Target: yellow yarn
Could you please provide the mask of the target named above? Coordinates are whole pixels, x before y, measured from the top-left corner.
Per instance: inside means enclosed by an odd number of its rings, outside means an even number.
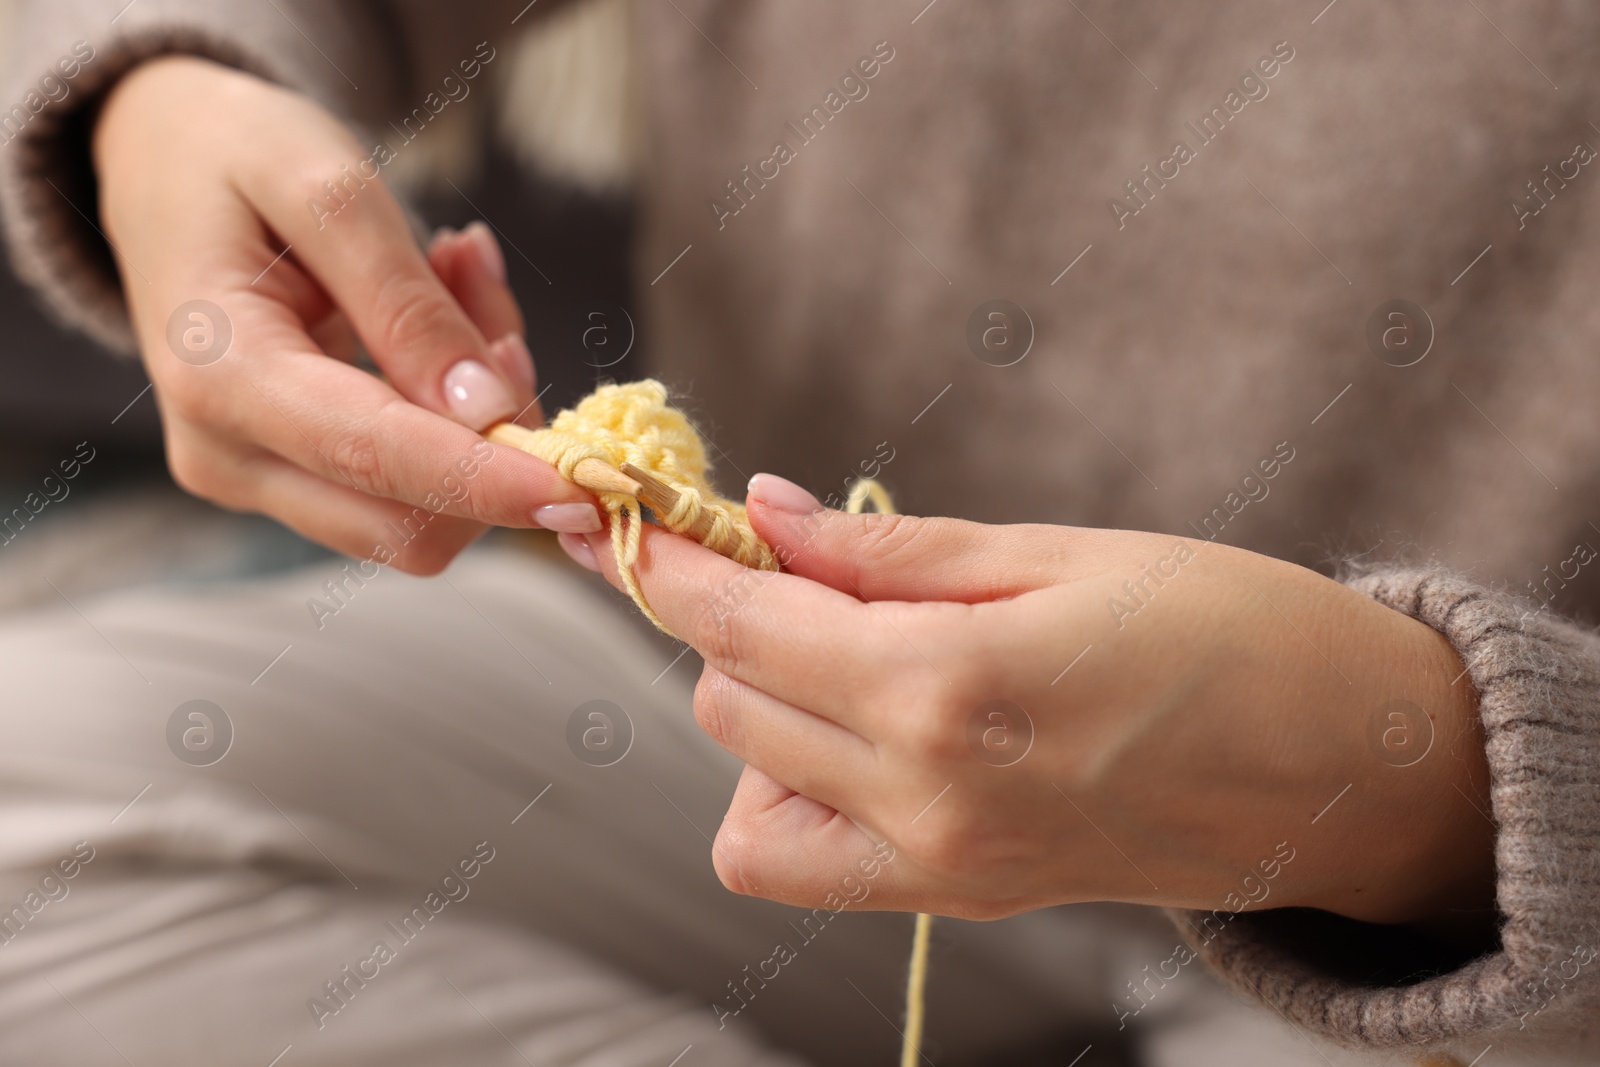
[[[633,383],[603,385],[572,409],[561,412],[549,426],[531,433],[524,448],[550,463],[570,482],[576,466],[585,459],[596,459],[618,469],[626,462],[649,472],[678,493],[678,505],[668,514],[655,516],[664,527],[685,534],[703,512],[710,517],[710,529],[702,543],[744,565],[762,570],[779,570],[777,555],[751,528],[744,504],[720,497],[707,481],[708,463],[702,441],[687,417],[667,402],[667,390],[659,382],[649,379]],[[648,603],[634,573],[641,538],[642,512],[638,498],[622,492],[597,492],[596,496],[609,515],[612,547],[619,572],[631,598],[658,628],[670,633]],[[914,1067],[920,1057],[925,1015],[924,1000],[932,916],[919,913],[916,918],[907,987],[906,1025],[900,1067]],[[880,514],[894,511],[889,495],[875,479],[858,479],[850,488],[846,511],[859,514],[869,501]]]
[[[915,1067],[921,1055],[921,1042],[925,1021],[925,991],[933,916],[926,913],[918,913],[915,920],[912,952],[908,969],[906,1000],[906,1019],[899,1067]],[[892,500],[886,490],[875,479],[859,478],[851,485],[845,508],[848,513],[859,514],[870,501],[876,513],[885,514],[894,512]]]
[[[932,922],[933,917],[926,913],[918,913],[915,922],[912,954],[909,966],[906,999],[906,1021],[900,1063],[901,1067],[915,1067],[921,1054],[921,1041],[925,1017],[925,990]]]
[[[649,379],[632,383],[603,385],[572,409],[561,412],[548,427],[533,432],[528,450],[550,463],[570,481],[576,464],[592,457],[617,468],[628,462],[654,475],[678,493],[678,505],[668,514],[655,516],[662,525],[675,532],[685,533],[702,513],[710,517],[710,534],[703,543],[746,566],[763,570],[780,569],[775,555],[750,526],[744,504],[720,497],[707,481],[708,462],[702,441],[687,417],[667,402],[667,391],[661,383]],[[634,572],[638,556],[642,518],[640,500],[623,492],[603,492],[595,494],[609,515],[611,540],[617,567],[629,595],[652,622],[665,632],[670,632],[648,604]]]

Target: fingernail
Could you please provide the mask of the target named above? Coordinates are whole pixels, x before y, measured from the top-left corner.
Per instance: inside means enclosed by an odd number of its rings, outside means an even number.
[[[547,505],[536,508],[533,513],[534,520],[541,528],[564,533],[577,534],[597,532],[603,527],[596,506],[587,503],[573,502]]]
[[[481,221],[475,221],[466,227],[463,233],[467,237],[482,268],[492,280],[503,284],[506,280],[506,266],[503,254],[489,227]]]
[[[531,392],[535,386],[536,376],[532,355],[523,339],[518,333],[512,332],[492,343],[491,349],[495,356],[514,372],[517,382]]]
[[[580,565],[595,572],[599,572],[600,568],[596,554],[583,537],[575,533],[564,533],[558,533],[558,542],[564,551],[576,562]]]
[[[770,507],[795,514],[810,514],[823,510],[823,505],[810,493],[798,485],[784,478],[769,473],[759,473],[750,479],[748,486],[748,496]]]
[[[447,401],[454,416],[460,421],[474,429],[482,430],[494,422],[515,414],[517,407],[511,393],[503,381],[483,363],[471,358],[456,363],[445,376],[443,384]]]

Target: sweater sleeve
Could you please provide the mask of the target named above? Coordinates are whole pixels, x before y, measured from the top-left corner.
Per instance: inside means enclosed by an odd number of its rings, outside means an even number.
[[[1600,640],[1587,630],[1532,610],[1520,601],[1440,571],[1413,569],[1368,573],[1349,581],[1351,587],[1436,629],[1453,642],[1479,695],[1496,828],[1498,937],[1491,950],[1467,957],[1401,930],[1301,909],[1240,913],[1168,912],[1195,951],[1234,988],[1266,1003],[1297,1027],[1349,1045],[1422,1047],[1470,1061],[1492,1044],[1499,1054],[1519,1049],[1546,1055],[1567,1047],[1593,1052],[1600,1040],[1600,753]]]
[[[112,348],[130,352],[134,341],[111,248],[100,225],[89,140],[94,116],[115,81],[141,61],[164,54],[193,54],[238,68],[311,96],[363,136],[404,114],[460,60],[471,58],[476,41],[504,41],[521,6],[510,0],[438,4],[407,0],[35,0],[25,5],[0,85],[0,212],[12,265],[58,318]]]

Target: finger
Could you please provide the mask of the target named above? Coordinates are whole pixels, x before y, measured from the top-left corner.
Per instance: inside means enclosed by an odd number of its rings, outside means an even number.
[[[559,532],[557,540],[560,548],[575,562],[586,569],[599,573],[603,573],[595,551],[585,536],[568,532]]]
[[[635,573],[646,600],[672,633],[689,643],[718,671],[869,738],[878,736],[877,722],[887,701],[884,690],[916,654],[876,610],[847,595],[797,576],[748,569],[694,542],[647,524],[643,527]],[[616,587],[624,590],[609,537],[597,533],[588,538],[603,574]]]
[[[745,767],[713,847],[713,864],[722,883],[732,891],[802,907],[827,909],[832,915],[844,910],[881,910],[902,907],[892,845],[879,844],[856,824],[827,805],[794,792],[753,767]]]
[[[257,464],[251,510],[271,515],[301,535],[356,558],[373,560],[414,575],[434,575],[444,570],[453,559],[486,531],[485,524],[362,495],[339,483],[320,478],[275,457],[268,457]]]
[[[735,756],[796,791],[843,811],[859,815],[870,802],[871,785],[878,780],[872,744],[833,722],[770,696],[707,665],[696,686],[693,708],[698,724],[716,743]]]
[[[184,489],[233,510],[270,514],[307,538],[354,557],[390,564],[407,573],[434,574],[483,532],[483,525],[441,514],[416,513],[402,505],[370,497],[307,472],[274,455],[258,450],[244,454],[212,441],[209,436],[179,420],[169,420],[167,450],[174,477]]]
[[[548,504],[575,503],[593,506],[591,495],[561,478],[549,464],[517,450],[491,444],[456,422],[405,402],[390,384],[361,369],[327,358],[306,332],[307,311],[332,311],[332,305],[317,299],[322,288],[301,271],[292,254],[283,258],[253,285],[220,295],[224,314],[231,320],[234,342],[225,359],[199,367],[175,358],[157,361],[170,400],[227,436],[257,443],[318,476],[338,481],[355,490],[433,509],[442,496],[446,513],[478,522],[515,527],[538,526],[534,511]],[[480,477],[471,457],[497,457]],[[465,500],[456,497],[464,480],[473,492]],[[147,340],[146,347],[166,348],[165,338]]]
[[[536,368],[523,338],[524,326],[522,315],[505,281],[504,259],[490,229],[481,222],[474,222],[462,233],[441,229],[429,246],[428,257],[431,266],[485,337],[492,339],[485,353],[486,362],[513,387],[519,407],[513,421],[530,428],[542,425],[544,417],[536,396]]]
[[[495,339],[513,333],[523,336],[525,329],[522,313],[507,283],[504,257],[494,234],[483,221],[475,221],[458,233],[449,230],[435,239],[428,251],[429,262],[451,294],[486,338]]]
[[[469,429],[402,400],[384,382],[356,368],[326,358],[304,345],[297,349],[270,348],[240,365],[234,403],[237,435],[261,443],[283,457],[320,476],[341,482],[352,490],[493,525],[528,527],[539,525],[534,511],[551,503],[594,504],[591,495],[563,479],[552,465],[519,450],[487,442]],[[280,339],[264,332],[257,337],[268,346]]]
[[[1070,528],[1025,525],[997,526],[946,518],[926,518],[904,515],[852,514],[826,509],[804,489],[772,474],[759,474],[751,479],[747,504],[751,524],[783,561],[785,570],[866,600],[943,600],[976,603],[1008,598],[1061,580],[1065,554],[1071,551]]]
[[[487,341],[430,266],[413,239],[402,210],[354,142],[328,134],[308,146],[305,131],[281,122],[256,128],[251,143],[258,151],[250,166],[234,167],[233,181],[345,313],[363,343],[399,393],[416,404],[478,430],[515,414],[519,407],[512,385],[486,363]],[[258,165],[265,159],[302,159],[303,181],[285,181],[277,167]]]

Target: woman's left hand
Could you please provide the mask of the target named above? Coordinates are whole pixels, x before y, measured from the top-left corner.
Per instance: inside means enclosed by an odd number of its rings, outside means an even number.
[[[714,866],[729,889],[807,907],[855,906],[988,919],[1073,900],[1111,900],[1208,909],[1308,906],[1376,922],[1427,922],[1493,902],[1493,828],[1483,813],[1488,780],[1475,697],[1452,647],[1440,633],[1308,569],[1232,547],[1164,534],[828,512],[792,483],[763,474],[751,482],[750,520],[785,562],[786,573],[752,572],[686,539],[646,527],[636,573],[651,607],[707,661],[693,701],[700,726],[747,766],[714,844]],[[607,537],[563,542],[618,583]]]

